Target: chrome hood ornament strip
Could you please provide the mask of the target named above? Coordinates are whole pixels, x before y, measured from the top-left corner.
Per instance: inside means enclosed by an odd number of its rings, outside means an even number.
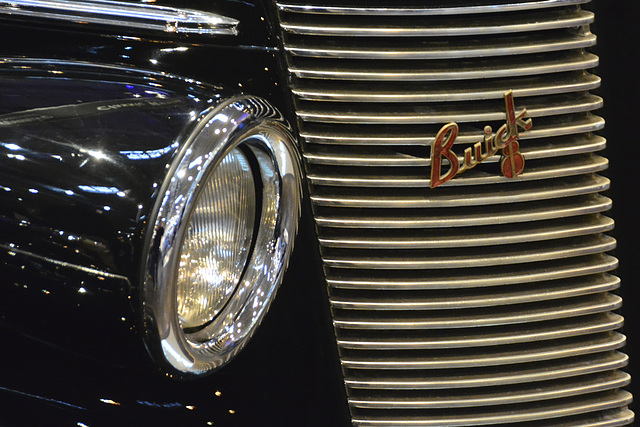
[[[0,14],[37,19],[49,19],[79,24],[92,24],[131,28],[135,30],[143,30],[167,33],[213,35],[238,35],[237,25],[239,21],[216,14],[189,9],[181,9],[150,4],[135,4],[109,0],[92,0],[88,1],[70,0],[0,0]]]

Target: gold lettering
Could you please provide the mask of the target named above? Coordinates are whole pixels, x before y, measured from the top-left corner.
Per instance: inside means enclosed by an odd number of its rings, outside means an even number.
[[[528,130],[532,127],[532,120],[529,118],[525,120],[527,113],[525,109],[516,114],[512,90],[504,94],[506,121],[494,134],[490,125],[484,127],[485,134],[482,141],[476,142],[472,147],[465,148],[461,164],[456,153],[452,149],[454,143],[459,131],[458,125],[454,123],[449,123],[441,128],[437,134],[434,142],[431,147],[431,164],[430,187],[434,188],[448,181],[458,174],[472,168],[503,149],[502,174],[508,177],[514,177],[521,173],[524,166],[524,158],[520,152],[518,143],[519,129]],[[443,157],[449,161],[449,170],[442,175],[442,167]],[[505,160],[509,162],[509,167],[505,168]]]
[[[450,123],[441,128],[437,134],[434,142],[431,147],[431,172],[430,187],[433,188],[444,183],[452,178],[458,173],[459,163],[457,156],[451,150],[458,133],[458,125],[455,123]],[[448,159],[450,167],[446,174],[442,175],[441,169],[443,156]]]

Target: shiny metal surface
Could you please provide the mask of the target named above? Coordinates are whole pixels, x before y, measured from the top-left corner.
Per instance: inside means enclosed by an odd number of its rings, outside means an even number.
[[[237,20],[212,13],[188,9],[183,9],[144,3],[140,4],[109,0],[90,0],[86,1],[70,0],[1,0],[0,5],[0,14],[21,17],[36,20],[46,19],[79,24],[102,25],[112,26],[120,28],[125,27],[140,31],[150,31],[166,33],[218,35],[237,35]]]
[[[170,370],[183,374],[202,374],[223,366],[245,346],[266,313],[280,283],[290,255],[297,228],[301,200],[300,171],[294,141],[279,113],[265,101],[258,98],[241,97],[227,100],[196,119],[179,156],[168,172],[155,208],[146,244],[146,270],[143,278],[142,303],[145,320],[145,338],[153,356]],[[219,314],[201,328],[193,331],[181,327],[176,306],[176,274],[178,254],[201,184],[233,148],[244,151],[245,155],[252,158],[254,179],[261,184],[261,209],[256,215],[256,226],[250,257],[238,284]]]
[[[596,37],[590,34],[565,36],[559,39],[546,36],[534,39],[523,36],[515,36],[506,41],[502,41],[490,43],[470,42],[466,44],[455,42],[449,43],[447,47],[437,46],[429,48],[408,48],[391,50],[390,45],[380,46],[372,46],[368,43],[340,48],[327,48],[321,45],[316,46],[298,45],[285,46],[286,51],[295,56],[322,58],[368,59],[405,59],[423,60],[430,59],[453,59],[487,57],[533,54],[542,52],[584,48],[594,46],[596,42]]]
[[[590,0],[532,0],[534,1],[513,2],[506,2],[502,4],[484,5],[477,5],[450,7],[443,6],[439,7],[421,7],[417,6],[409,7],[396,7],[391,5],[384,7],[362,6],[356,7],[333,6],[317,4],[311,5],[307,3],[300,4],[280,2],[277,7],[284,12],[291,12],[317,14],[364,15],[451,15],[485,13],[505,12],[521,10],[531,10],[547,8],[562,5],[573,5],[586,3]]]
[[[348,36],[352,35],[378,37],[460,36],[493,34],[498,33],[515,33],[546,30],[587,25],[593,21],[593,13],[578,10],[572,15],[553,12],[544,12],[540,14],[539,19],[524,19],[520,22],[515,19],[500,21],[496,20],[492,22],[481,21],[477,24],[461,22],[455,18],[448,22],[443,18],[434,26],[417,26],[405,20],[402,25],[376,25],[368,26],[364,25],[352,26],[347,22],[341,26],[337,26],[329,21],[324,25],[315,26],[299,24],[294,21],[289,22],[285,21],[280,24],[287,33],[302,35],[329,36]]]
[[[615,240],[605,235],[614,225],[604,214],[612,202],[598,193],[609,189],[608,179],[600,175],[609,165],[599,154],[607,142],[595,133],[605,124],[594,112],[603,101],[588,92],[598,88],[601,80],[590,72],[599,59],[586,50],[597,42],[589,28],[594,16],[579,6],[587,1],[511,1],[507,0],[393,3],[361,2],[356,5],[319,1],[277,1],[293,99],[299,127],[317,230],[333,312],[333,319],[354,426],[518,425],[589,426],[627,425],[633,421],[629,394],[620,390],[628,384],[629,376],[616,370],[625,367],[628,358],[617,351],[626,341],[617,331],[623,320],[611,312],[620,307],[619,280],[610,274],[618,260],[605,253],[615,248]],[[499,152],[486,149],[464,173],[432,189],[433,141],[444,143],[437,133],[453,121],[461,129],[447,149],[463,165],[463,152],[482,140],[485,125],[495,130],[525,109],[534,124],[516,136],[527,166],[512,179],[501,175]],[[440,179],[456,159],[442,155]],[[516,99],[511,110],[501,99],[511,92]]]

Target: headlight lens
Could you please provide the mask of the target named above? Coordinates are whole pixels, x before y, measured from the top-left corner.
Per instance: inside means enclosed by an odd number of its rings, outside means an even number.
[[[204,326],[216,316],[228,301],[236,288],[246,265],[251,246],[254,230],[256,207],[255,185],[252,172],[247,159],[241,151],[234,147],[224,158],[205,183],[198,197],[186,231],[180,254],[177,282],[177,299],[179,320],[183,328],[196,328]]]
[[[223,366],[244,347],[263,318],[283,277],[296,233],[301,201],[300,168],[294,141],[279,113],[263,100],[246,97],[225,102],[200,117],[185,142],[180,155],[171,167],[160,191],[152,216],[145,249],[145,267],[142,292],[143,327],[146,343],[153,357],[171,371],[180,374],[203,374]]]

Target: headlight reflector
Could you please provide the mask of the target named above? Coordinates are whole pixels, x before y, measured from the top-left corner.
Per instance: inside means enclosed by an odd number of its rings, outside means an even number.
[[[216,316],[228,301],[236,287],[244,270],[251,247],[255,223],[256,197],[253,175],[247,159],[238,148],[234,148],[223,159],[204,184],[197,200],[186,231],[180,254],[177,282],[177,298],[179,319],[183,328],[196,328],[204,326]]]

